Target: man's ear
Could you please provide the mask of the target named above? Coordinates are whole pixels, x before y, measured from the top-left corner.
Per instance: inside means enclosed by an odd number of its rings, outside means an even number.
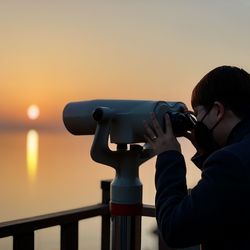
[[[225,113],[225,109],[224,105],[220,102],[216,101],[215,103],[214,101],[215,110],[218,120],[221,119],[223,118],[221,117],[223,117]]]

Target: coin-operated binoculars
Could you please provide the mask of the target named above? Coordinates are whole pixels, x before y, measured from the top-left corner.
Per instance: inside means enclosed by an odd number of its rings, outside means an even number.
[[[91,150],[91,156],[93,160],[99,163],[110,166],[115,169],[116,175],[111,184],[111,197],[110,210],[113,220],[112,249],[127,250],[139,250],[141,240],[135,232],[140,232],[141,226],[142,194],[142,184],[139,178],[139,166],[153,156],[153,151],[147,147],[137,144],[145,142],[144,135],[143,121],[147,121],[149,125],[152,123],[150,113],[154,112],[161,126],[164,130],[164,115],[168,112],[172,122],[174,132],[177,134],[188,130],[194,126],[194,121],[188,112],[185,104],[178,102],[150,101],[136,100],[92,100],[90,101],[73,102],[66,105],[63,112],[63,120],[68,131],[75,135],[95,135]],[[115,143],[117,147],[115,151],[110,149],[108,145],[110,139],[111,143]]]

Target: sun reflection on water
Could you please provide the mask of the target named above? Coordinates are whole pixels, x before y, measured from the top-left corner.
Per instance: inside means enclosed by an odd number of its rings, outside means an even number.
[[[27,139],[26,143],[27,147],[27,154],[26,158],[27,162],[27,169],[30,180],[35,180],[37,172],[38,164],[38,159],[39,141],[39,135],[37,131],[35,130],[29,130],[27,134]]]

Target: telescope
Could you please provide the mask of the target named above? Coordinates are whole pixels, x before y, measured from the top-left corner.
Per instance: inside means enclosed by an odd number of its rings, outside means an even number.
[[[143,121],[146,121],[152,127],[151,117],[150,113],[154,113],[164,131],[165,120],[164,117],[168,112],[172,123],[173,130],[176,136],[180,136],[186,132],[192,130],[196,123],[194,118],[187,108],[185,104],[181,102],[174,102],[139,100],[110,100],[98,99],[100,100],[81,101],[68,103],[65,107],[63,113],[63,121],[65,126],[69,132],[75,135],[94,135],[94,138],[90,153],[93,160],[97,162],[115,168],[116,174],[111,184],[111,190],[110,213],[112,217],[112,223],[113,227],[112,234],[112,250],[140,250],[140,237],[135,237],[135,232],[140,232],[141,228],[141,212],[143,207],[142,200],[142,184],[139,178],[139,166],[154,156],[153,150],[147,147],[137,144],[145,142]],[[110,150],[108,143],[109,139],[113,143],[117,144],[117,150]],[[126,148],[129,143],[131,148]]]
[[[65,126],[69,132],[75,135],[91,135],[95,134],[97,122],[104,119],[111,119],[110,138],[111,143],[122,144],[128,144],[145,142],[144,134],[143,121],[145,121],[151,124],[151,118],[150,113],[154,112],[163,130],[164,128],[164,115],[168,112],[172,123],[173,131],[177,136],[183,134],[183,132],[190,130],[195,126],[195,120],[191,114],[184,103],[180,102],[150,101],[142,100],[92,100],[88,101],[72,102],[66,105],[63,112],[63,119]]]

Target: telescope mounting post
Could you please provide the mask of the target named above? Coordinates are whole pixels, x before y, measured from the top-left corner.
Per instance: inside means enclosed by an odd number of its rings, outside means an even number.
[[[115,169],[116,175],[111,184],[111,193],[110,210],[112,218],[112,250],[141,250],[141,221],[142,199],[142,184],[139,178],[139,166],[148,159],[152,157],[152,151],[150,155],[150,150],[146,149],[139,145],[130,145],[129,150],[126,144],[117,144],[117,150],[113,151],[109,149],[108,143],[111,127],[111,122],[114,115],[111,109],[105,109],[104,114],[98,116],[94,113],[93,117],[95,117],[98,122],[93,143],[91,149],[91,156],[93,160],[99,163],[110,166]]]

